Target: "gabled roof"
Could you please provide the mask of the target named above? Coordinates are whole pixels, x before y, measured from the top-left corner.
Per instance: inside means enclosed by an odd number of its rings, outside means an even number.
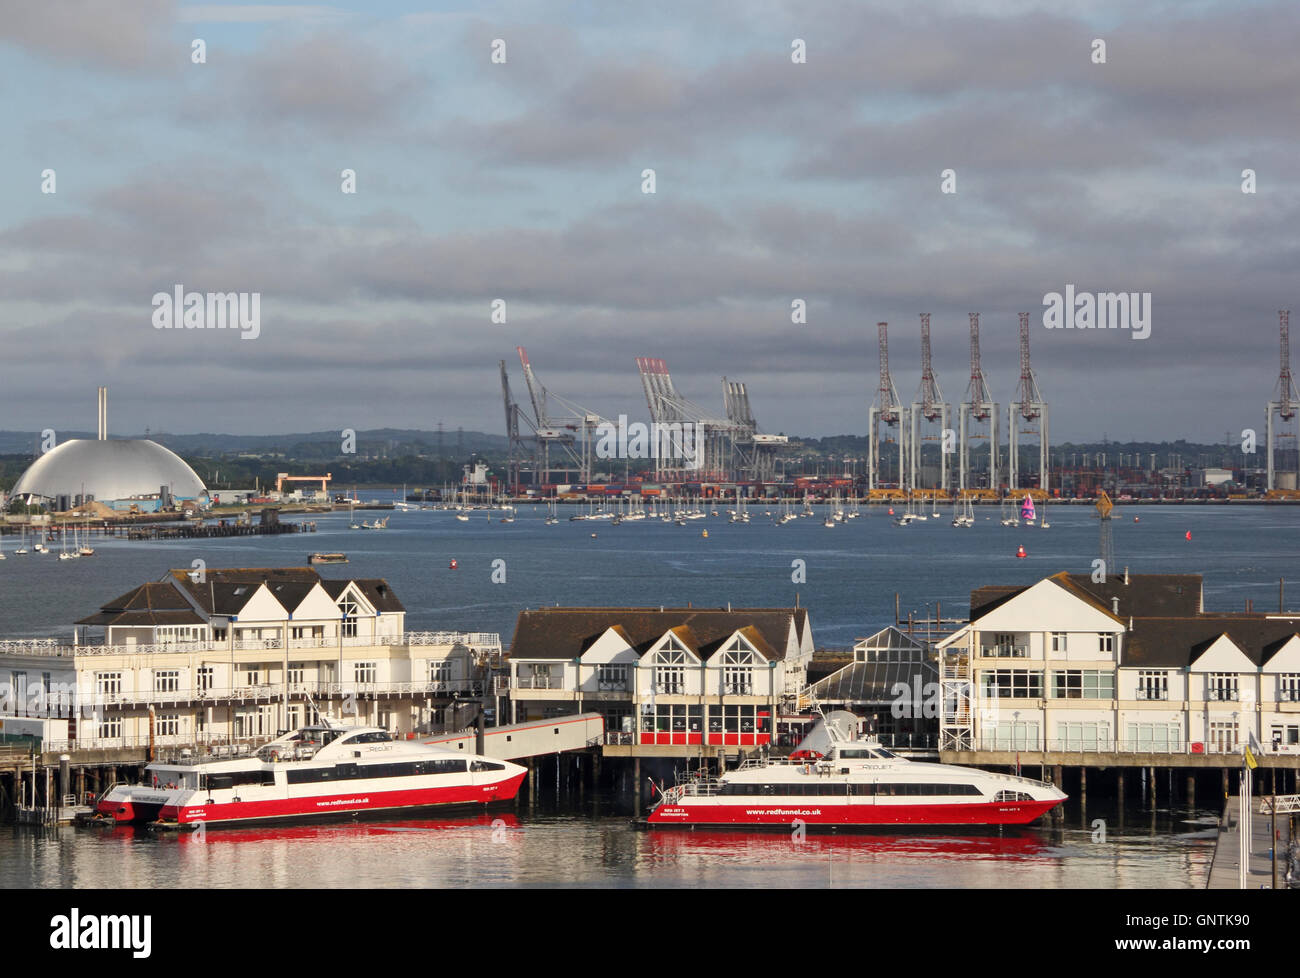
[[[1127,585],[1123,575],[1110,575],[1105,583],[1094,582],[1090,575],[1061,572],[1046,579],[1117,621],[1126,622],[1130,618],[1195,616],[1202,611],[1202,575],[1153,574],[1129,575]],[[971,621],[976,620],[1040,583],[1018,586],[995,585],[978,588],[971,592]],[[1114,610],[1115,598],[1119,598],[1118,613]]]
[[[169,577],[190,596],[195,605],[206,614],[222,616],[238,615],[263,583],[288,611],[292,612],[320,578],[312,568],[260,568],[206,569],[201,583],[192,579],[193,570],[175,569],[169,571]]]
[[[918,660],[911,662],[853,662],[813,684],[810,691],[817,701],[828,702],[891,703],[897,701],[896,684],[905,684],[910,698],[915,688],[912,677],[920,676],[923,684],[934,681],[938,675],[936,667],[931,662]]]
[[[510,655],[517,659],[571,659],[579,657],[611,627],[619,627],[621,636],[642,656],[670,630],[674,630],[685,645],[702,658],[708,658],[737,631],[748,628],[765,644],[758,649],[770,660],[783,658],[792,625],[801,636],[807,626],[807,610],[802,608],[770,609],[624,608],[546,608],[519,612]]]
[[[190,604],[170,581],[143,584],[101,606],[101,612],[75,622],[82,625],[122,626],[137,625],[142,626],[180,624],[203,624],[206,620],[196,613]]]
[[[405,608],[397,598],[388,582],[383,579],[322,579],[321,583],[333,601],[337,601],[349,584],[354,584],[377,613],[405,612]]]
[[[1062,573],[1050,578],[1062,587],[1090,601],[1109,614],[1113,614],[1114,599],[1119,598],[1118,618],[1175,617],[1198,615],[1202,610],[1202,576],[1195,574],[1129,574],[1129,583],[1125,584],[1123,575],[1109,575],[1105,583],[1093,582],[1090,575]]]
[[[779,657],[776,651],[757,628],[752,625],[748,625],[738,630],[744,639],[765,659],[769,661]]]
[[[1262,666],[1300,630],[1300,619],[1270,619],[1259,616],[1209,614],[1190,618],[1151,618],[1136,620],[1132,631],[1127,634],[1121,664],[1128,667],[1183,668],[1190,666],[1221,637],[1227,636],[1256,667]]]

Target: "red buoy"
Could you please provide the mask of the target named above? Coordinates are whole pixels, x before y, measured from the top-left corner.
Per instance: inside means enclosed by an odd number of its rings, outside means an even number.
[[[449,569],[457,569],[458,565],[457,561],[455,559],[451,559],[449,563]]]
[[[1023,546],[1023,545],[1018,547],[1018,550],[1016,556],[1018,558],[1026,558],[1027,554]]]
[[[1185,537],[1187,541],[1191,541],[1192,537],[1191,531],[1189,529],[1186,533]]]
[[[891,506],[888,511],[888,515],[894,515],[894,510]]]

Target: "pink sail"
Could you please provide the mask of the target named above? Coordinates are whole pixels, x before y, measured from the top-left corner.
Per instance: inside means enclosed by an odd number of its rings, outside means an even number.
[[[1035,518],[1035,507],[1032,499],[1027,493],[1021,505],[1021,515],[1022,519],[1032,522]]]

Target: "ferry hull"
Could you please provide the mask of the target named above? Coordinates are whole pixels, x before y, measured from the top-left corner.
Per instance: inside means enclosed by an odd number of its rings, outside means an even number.
[[[788,826],[797,819],[808,825],[835,826],[884,826],[917,825],[935,826],[1020,825],[1028,824],[1060,804],[1061,800],[900,805],[843,805],[809,804],[793,801],[789,804],[758,807],[747,805],[662,804],[651,813],[647,820],[650,827],[685,826]]]
[[[129,800],[106,798],[98,805],[99,814],[123,824],[148,824],[160,822],[181,828],[202,823],[207,827],[268,822],[283,822],[352,816],[356,814],[428,808],[479,806],[514,800],[526,771],[501,781],[486,784],[376,791],[363,790],[341,795],[267,799],[209,804],[192,804],[193,799],[201,793],[187,792],[170,804],[143,804]]]

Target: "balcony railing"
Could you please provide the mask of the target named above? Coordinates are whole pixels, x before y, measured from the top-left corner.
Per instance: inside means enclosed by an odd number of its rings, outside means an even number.
[[[511,688],[518,689],[545,690],[557,690],[565,688],[562,677],[555,677],[544,675],[536,675],[532,676],[513,676],[509,681]]]
[[[1206,697],[1206,701],[1237,702],[1240,698],[1238,689],[1233,688],[1211,688],[1207,690]]]
[[[1170,698],[1167,689],[1147,687],[1138,687],[1135,692],[1135,700],[1162,701],[1166,701]]]
[[[597,689],[602,692],[625,692],[629,691],[629,681],[624,677],[623,679],[602,679],[598,680]]]
[[[233,687],[215,687],[133,692],[87,692],[82,696],[30,701],[16,711],[19,715],[31,717],[66,717],[79,710],[83,717],[105,707],[159,707],[255,701],[273,702],[281,699],[285,692],[285,684],[247,684]],[[463,679],[407,682],[326,682],[292,683],[287,687],[290,697],[309,695],[315,697],[385,695],[418,695],[448,697],[460,695],[482,696],[485,684],[482,680]]]
[[[985,645],[981,644],[980,654],[985,657],[1008,658],[1028,658],[1029,651],[1027,644],[1001,644]]]
[[[148,644],[74,645],[59,639],[22,639],[0,640],[0,654],[61,657],[128,654],[197,653],[283,650],[284,643],[280,636],[254,639],[233,639],[188,641]],[[498,656],[502,648],[499,633],[470,633],[421,631],[374,636],[289,638],[289,650],[408,646],[463,646]]]

